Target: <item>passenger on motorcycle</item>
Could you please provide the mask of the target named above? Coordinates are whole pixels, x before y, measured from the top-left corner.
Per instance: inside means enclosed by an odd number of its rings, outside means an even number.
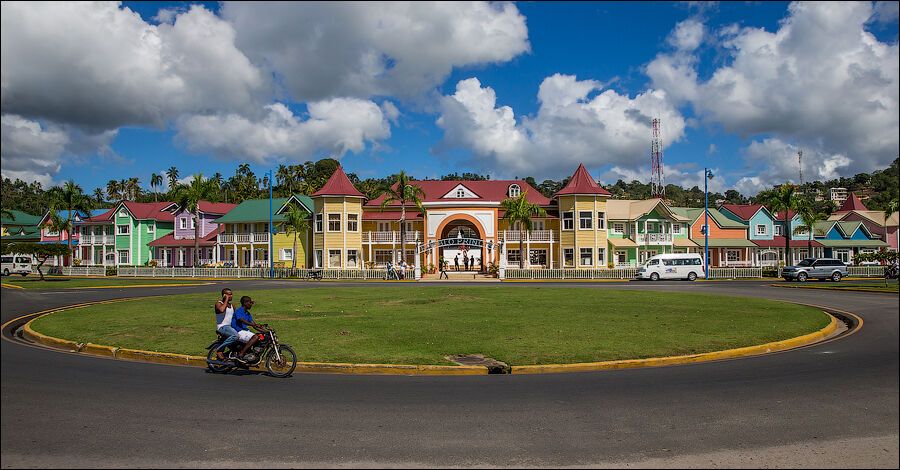
[[[240,342],[245,343],[244,348],[239,352],[238,360],[243,361],[243,357],[258,340],[259,336],[248,330],[247,326],[252,327],[259,331],[266,331],[265,326],[255,323],[250,312],[250,310],[255,302],[248,296],[244,296],[240,298],[241,306],[234,313],[232,322],[232,326],[237,332],[237,337]]]
[[[216,350],[217,359],[221,361],[225,359],[223,351],[228,347],[238,342],[238,333],[232,326],[234,311],[232,303],[233,291],[227,287],[221,290],[222,299],[216,302],[214,306],[214,311],[216,322],[216,331],[227,338]]]

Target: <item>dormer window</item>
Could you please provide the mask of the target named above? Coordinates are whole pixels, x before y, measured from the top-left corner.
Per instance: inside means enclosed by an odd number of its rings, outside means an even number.
[[[521,191],[520,186],[516,184],[513,184],[509,186],[508,191],[508,196],[512,198],[518,197],[520,195]]]
[[[459,198],[465,198],[465,190],[461,188],[459,188],[456,193],[456,197]]]

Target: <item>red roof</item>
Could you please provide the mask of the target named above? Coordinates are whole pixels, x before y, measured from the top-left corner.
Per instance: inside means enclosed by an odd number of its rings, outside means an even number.
[[[432,202],[477,201],[481,202],[488,201],[500,202],[508,198],[509,187],[513,184],[517,184],[522,192],[526,192],[526,199],[531,203],[544,206],[550,204],[550,200],[538,190],[522,180],[481,180],[477,181],[459,180],[442,181],[436,180],[413,180],[409,184],[420,187],[424,193],[423,203]],[[479,197],[468,198],[443,198],[455,188],[461,185]],[[380,207],[381,203],[387,196],[383,194],[367,202],[366,207]],[[393,202],[386,207],[400,207],[400,202]],[[395,183],[391,188],[397,188]]]
[[[135,218],[141,220],[153,220],[167,222],[174,222],[174,213],[162,210],[174,204],[170,202],[140,203],[129,201],[122,202]]]
[[[206,201],[200,201],[199,206],[200,211],[205,213],[212,214],[225,214],[236,207],[237,207],[237,204],[225,203],[217,203]]]
[[[775,236],[773,240],[750,240],[759,247],[774,248],[785,247],[785,236]],[[809,245],[809,241],[805,240],[791,240],[789,243],[791,248],[807,248]],[[821,247],[824,245],[814,240],[812,242],[812,247]]]
[[[864,211],[868,210],[859,198],[854,193],[850,193],[850,196],[844,202],[838,210],[837,213],[844,212],[848,212],[854,210],[860,211]]]
[[[399,221],[401,217],[401,211],[363,211],[363,220],[388,221]],[[423,218],[421,212],[415,211],[406,211],[406,219],[410,220]]]
[[[82,220],[79,224],[100,224],[107,223],[111,220],[114,209],[110,209],[106,212],[101,214],[94,217],[84,218]]]
[[[566,186],[556,194],[556,196],[563,195],[586,194],[594,194],[608,196],[612,195],[608,191],[599,186],[595,180],[591,176],[582,163],[581,163]]]
[[[779,211],[779,212],[775,214],[776,220],[779,221],[784,221],[784,211]],[[795,216],[796,212],[792,210],[788,210],[788,218],[792,220]]]
[[[341,166],[339,166],[321,189],[312,194],[312,196],[348,196],[365,198],[365,195],[356,189],[343,170]]]
[[[724,204],[721,206],[736,215],[743,220],[748,221],[764,206],[760,204]]]
[[[166,247],[177,246],[190,247],[194,246],[194,239],[175,239],[174,232],[148,243],[148,246],[157,247]],[[208,247],[216,245],[216,237],[222,230],[221,226],[204,237],[201,237],[199,245]]]

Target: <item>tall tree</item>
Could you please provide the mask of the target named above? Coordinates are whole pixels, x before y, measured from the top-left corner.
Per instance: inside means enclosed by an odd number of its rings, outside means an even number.
[[[816,223],[827,219],[827,214],[819,211],[813,202],[807,199],[800,199],[798,203],[797,213],[803,225],[799,225],[794,231],[795,234],[800,234],[807,230],[808,234],[808,256],[812,257],[812,242],[814,235],[814,231]]]
[[[125,181],[128,194],[129,194],[129,199],[133,201],[137,200],[141,193],[140,182],[137,177],[132,177]]]
[[[532,217],[545,217],[547,212],[538,205],[530,203],[527,199],[527,190],[516,197],[506,199],[501,202],[501,207],[505,212],[503,219],[507,220],[511,229],[516,228],[519,232],[519,269],[524,268],[524,257],[529,255],[524,253],[524,232],[531,233],[533,225]]]
[[[106,191],[109,198],[114,201],[118,201],[122,199],[121,194],[121,189],[117,180],[110,179],[107,184]]]
[[[423,190],[418,186],[410,184],[410,180],[405,171],[401,170],[397,176],[394,184],[385,190],[386,197],[380,206],[383,210],[387,205],[397,202],[400,202],[401,214],[399,222],[402,254],[404,261],[406,256],[406,210],[407,204],[411,204],[424,214],[425,211],[422,205],[422,199],[425,195]]]
[[[162,185],[163,181],[162,175],[155,173],[151,174],[150,184],[154,191],[154,201],[158,203],[158,191],[156,188]]]
[[[791,236],[790,221],[792,217],[791,212],[795,211],[800,203],[800,199],[796,193],[796,186],[789,183],[785,183],[772,193],[767,202],[770,210],[774,213],[783,212],[783,234],[785,238],[785,265],[789,264],[791,259],[790,252],[790,242]]]
[[[296,263],[298,250],[298,233],[307,233],[310,227],[309,218],[309,214],[305,211],[301,209],[295,204],[291,204],[284,215],[284,219],[280,224],[283,229],[288,233],[293,233],[292,269],[296,268]]]
[[[176,166],[172,166],[165,172],[168,178],[169,186],[169,191],[171,192],[175,190],[178,184],[178,180],[179,172]]]
[[[192,215],[194,228],[194,241],[193,264],[194,268],[199,265],[199,238],[200,225],[199,214],[200,210],[199,206],[201,201],[211,199],[215,193],[215,189],[210,179],[204,179],[202,174],[195,174],[190,183],[186,185],[180,185],[176,187],[174,202],[178,205],[180,209],[185,210]]]
[[[51,189],[50,201],[51,199],[50,209],[53,213],[59,210],[67,210],[67,236],[68,254],[71,255],[72,251],[72,242],[73,212],[79,212],[83,214],[89,214],[94,206],[93,201],[90,196],[86,195],[80,186],[76,184],[73,180],[65,181],[63,187],[55,187]]]
[[[102,205],[104,203],[104,199],[105,195],[103,189],[99,187],[96,187],[93,192],[93,196],[95,200],[95,205],[98,206]]]

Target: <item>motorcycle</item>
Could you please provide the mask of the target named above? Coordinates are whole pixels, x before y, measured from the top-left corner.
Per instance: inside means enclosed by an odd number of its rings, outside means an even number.
[[[884,271],[884,277],[886,280],[897,279],[900,277],[900,267],[896,264],[885,266]]]
[[[228,373],[236,368],[249,369],[264,363],[266,369],[271,376],[282,378],[288,377],[296,369],[297,357],[293,349],[288,345],[279,343],[275,330],[263,324],[266,329],[264,332],[258,333],[259,339],[244,356],[242,362],[235,359],[243,347],[241,343],[230,346],[223,351],[226,357],[226,361],[219,361],[215,352],[228,337],[217,332],[217,338],[208,346],[207,363],[208,369],[215,373]]]

